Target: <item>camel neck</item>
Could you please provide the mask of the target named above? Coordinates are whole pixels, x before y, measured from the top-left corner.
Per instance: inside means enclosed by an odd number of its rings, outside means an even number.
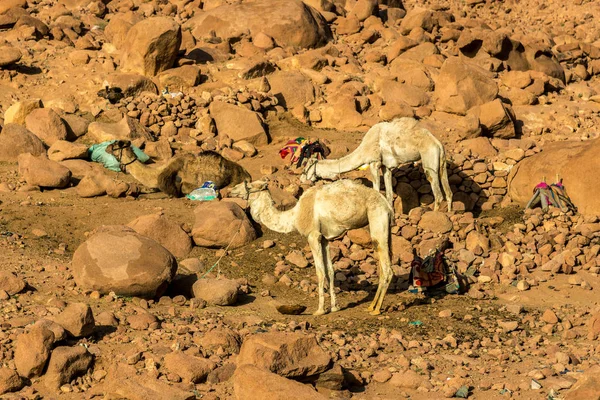
[[[254,220],[263,224],[268,228],[273,231],[281,233],[289,233],[296,230],[294,225],[295,219],[295,206],[293,209],[285,211],[281,211],[275,208],[272,198],[269,192],[265,190],[251,195],[249,202],[251,210],[251,214]]]
[[[158,188],[158,176],[161,170],[148,167],[139,161],[136,161],[126,166],[126,172],[133,176],[135,179],[145,186],[149,188]]]
[[[316,166],[316,171],[318,176],[327,176],[351,171],[371,161],[356,151],[339,159],[319,160]]]

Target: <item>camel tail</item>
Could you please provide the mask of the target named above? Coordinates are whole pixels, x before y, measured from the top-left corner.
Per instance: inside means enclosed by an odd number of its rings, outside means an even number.
[[[439,163],[440,169],[439,174],[441,182],[445,195],[448,207],[448,212],[452,211],[452,204],[453,194],[449,182],[447,168],[447,162],[445,152],[443,145],[441,145],[440,158]]]
[[[161,172],[158,177],[158,188],[163,192],[171,196],[175,196],[176,197],[180,195],[180,189],[177,184],[177,175],[182,168],[185,164],[185,160],[181,157],[177,157],[168,164]]]

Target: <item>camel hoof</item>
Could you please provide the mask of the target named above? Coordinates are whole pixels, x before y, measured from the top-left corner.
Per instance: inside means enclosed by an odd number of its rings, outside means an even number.
[[[368,310],[370,311],[369,314],[371,315],[376,316],[381,314],[380,310]]]
[[[320,315],[324,315],[325,313],[325,311],[323,310],[318,310],[316,311],[312,314],[316,316]]]
[[[332,314],[334,312],[340,311],[339,310],[341,309],[337,306],[333,306],[331,309]]]

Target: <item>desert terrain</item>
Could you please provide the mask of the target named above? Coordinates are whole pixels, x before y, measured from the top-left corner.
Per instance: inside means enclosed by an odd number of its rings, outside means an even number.
[[[566,2],[470,0],[0,0],[0,359],[0,399],[443,399],[600,399],[600,178],[600,141],[600,1],[592,0]],[[317,316],[318,290],[315,262],[306,238],[298,232],[278,233],[253,220],[247,200],[228,197],[231,187],[222,188],[220,199],[201,202],[148,189],[146,180],[181,155],[213,151],[243,167],[256,180],[265,180],[278,211],[291,210],[310,185],[300,180],[302,170],[278,153],[289,141],[301,137],[322,142],[329,151],[326,159],[338,159],[352,153],[372,126],[397,118],[414,118],[444,145],[453,203],[433,210],[434,193],[420,162],[406,162],[393,171],[394,196],[389,249],[394,276],[378,316],[367,312],[379,283],[378,256],[367,227],[352,230],[330,242],[339,311]],[[460,293],[409,291],[412,262],[444,244],[444,257],[461,279]],[[89,146],[123,139],[142,149],[152,159],[145,165],[138,161],[113,172],[90,159]],[[561,179],[576,209],[525,207],[538,182],[556,183]],[[368,168],[336,174],[372,187]]]

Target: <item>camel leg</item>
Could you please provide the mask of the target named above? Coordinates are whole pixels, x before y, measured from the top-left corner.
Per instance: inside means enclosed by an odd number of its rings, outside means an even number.
[[[434,211],[437,211],[443,199],[443,194],[440,187],[439,178],[438,174],[433,171],[429,169],[425,169],[425,174],[432,188],[433,193],[434,197]]]
[[[323,254],[324,261],[326,265],[329,278],[329,284],[331,304],[331,312],[339,311],[339,307],[337,306],[334,283],[335,279],[335,274],[331,258],[329,246],[329,241],[323,237],[321,241],[322,242]]]
[[[375,212],[369,214],[369,226],[371,234],[373,246],[379,257],[379,282],[376,294],[371,304],[368,309],[372,315],[379,315],[384,299],[386,293],[393,276],[393,272],[391,267],[390,248],[390,217],[389,212],[383,212],[380,210],[374,210]]]
[[[379,264],[378,267],[379,284],[378,285],[377,290],[371,303],[367,309],[367,311],[368,311],[374,315],[373,312],[374,311],[380,297],[381,296],[382,286],[381,281],[382,283],[382,273],[381,264]]]
[[[324,290],[325,270],[325,266],[323,260],[323,253],[321,244],[322,236],[320,232],[313,232],[308,235],[308,242],[311,249],[314,261],[318,283],[318,287],[319,303],[317,311],[314,312],[313,315],[321,315],[325,314],[324,305]]]
[[[392,173],[391,169],[385,166],[383,166],[384,172],[383,177],[384,175],[384,182],[386,194],[386,198],[391,207],[393,208],[393,194],[392,177]]]
[[[440,156],[440,178],[441,182],[445,195],[445,197],[447,202],[448,212],[452,212],[452,208],[453,194],[449,182],[448,177],[447,166],[447,162],[443,151]]]
[[[369,165],[373,180],[373,189],[377,191],[378,193],[380,190],[380,182],[379,173],[381,165],[382,164],[378,161],[374,161],[369,164]]]

